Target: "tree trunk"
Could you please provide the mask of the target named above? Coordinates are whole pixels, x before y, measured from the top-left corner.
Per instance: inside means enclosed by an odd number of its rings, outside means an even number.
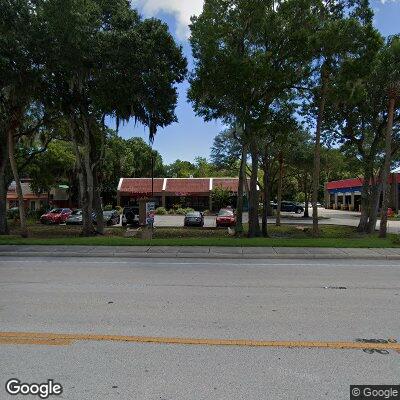
[[[93,219],[93,210],[94,180],[92,167],[91,162],[91,152],[90,129],[86,117],[83,117],[84,135],[84,143],[85,151],[83,155],[83,171],[85,178],[86,186],[85,191],[86,189],[85,200],[86,198],[85,211],[87,211],[83,215],[83,225],[82,236],[90,236],[94,234]]]
[[[25,206],[23,197],[23,193],[16,162],[15,157],[14,129],[9,129],[8,134],[8,141],[9,159],[11,168],[16,186],[16,190],[18,199],[19,207],[20,224],[21,232],[21,236],[24,238],[28,237],[28,232],[26,219]]]
[[[6,168],[8,160],[8,141],[4,134],[1,140],[2,140],[2,145],[0,151],[0,235],[9,235],[9,230],[7,220],[7,199],[6,199],[8,187],[8,183],[6,177]]]
[[[104,223],[103,210],[101,198],[101,194],[99,188],[96,168],[94,174],[94,186],[93,201],[93,205],[96,217],[96,229],[97,233],[103,235],[104,233]]]
[[[369,214],[369,206],[370,198],[369,189],[368,185],[364,183],[363,186],[361,194],[361,213],[360,220],[358,225],[357,230],[360,233],[367,233],[368,228]]]
[[[304,197],[305,201],[304,216],[302,217],[307,218],[309,218],[309,197],[307,181],[308,183],[307,174],[308,173],[305,173],[304,178]]]
[[[392,155],[392,143],[393,125],[395,105],[395,98],[391,98],[389,104],[388,117],[388,121],[386,130],[385,141],[385,158],[383,171],[382,176],[382,190],[383,196],[381,212],[381,217],[379,237],[381,238],[385,238],[387,233],[387,220],[388,202],[390,187],[388,183],[388,179],[390,174],[390,170]]]
[[[378,215],[379,206],[379,202],[382,189],[381,182],[381,173],[378,179],[374,184],[371,189],[370,203],[368,209],[368,222],[366,228],[366,233],[371,234],[375,232]]]
[[[242,236],[243,232],[243,206],[244,186],[246,178],[246,173],[245,168],[246,170],[247,149],[245,144],[242,145],[242,150],[240,166],[239,175],[238,190],[236,210],[236,221],[235,232],[238,237]]]
[[[259,205],[259,194],[257,188],[258,175],[259,161],[257,144],[253,142],[251,145],[251,150],[252,168],[250,180],[249,205],[249,228],[248,237],[252,238],[261,236],[258,211]]]
[[[262,226],[262,234],[264,237],[268,237],[268,216],[270,203],[270,199],[269,184],[270,186],[269,178],[268,147],[266,144],[264,149],[263,172],[264,173],[263,180],[263,203]]]
[[[281,226],[281,214],[282,194],[283,174],[283,155],[282,150],[279,154],[279,161],[278,159],[279,165],[278,188],[277,189],[277,209],[276,222],[276,226]]]
[[[369,217],[371,215],[372,189],[371,184],[374,180],[373,164],[371,158],[367,157],[364,163],[364,180],[361,193],[361,212],[360,221],[357,230],[360,233],[368,233]]]
[[[329,75],[326,64],[323,64],[321,72],[321,81],[322,85],[321,90],[321,95],[318,108],[317,125],[316,129],[315,142],[314,160],[313,183],[312,199],[313,215],[313,236],[315,237],[319,235],[318,217],[318,209],[317,205],[319,192],[320,179],[321,147],[321,134],[325,110],[328,88],[328,83]]]
[[[89,134],[88,129],[84,128],[84,138],[85,150],[83,156],[81,153],[75,131],[75,122],[73,117],[69,117],[68,121],[71,136],[79,170],[78,176],[79,180],[80,196],[82,215],[82,227],[81,236],[91,236],[95,233],[94,230],[92,216],[93,212],[93,176],[90,164],[90,141],[88,135]],[[92,179],[88,179],[89,175]]]

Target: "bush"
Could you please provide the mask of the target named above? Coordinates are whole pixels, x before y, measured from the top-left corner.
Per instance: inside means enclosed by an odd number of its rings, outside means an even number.
[[[27,219],[32,220],[38,221],[42,215],[46,212],[44,209],[40,209],[38,210],[34,210],[36,211],[31,210],[27,211]]]
[[[25,213],[27,220],[32,221],[38,221],[42,215],[46,213],[46,209],[41,209],[35,210],[25,209]],[[19,220],[20,217],[18,208],[13,208],[8,210],[7,211],[7,217],[8,219]]]
[[[174,209],[170,209],[168,212],[169,215],[174,215],[175,214],[175,210]]]
[[[123,213],[123,208],[119,206],[116,206],[115,209],[120,215]]]
[[[18,207],[14,207],[7,210],[7,218],[10,219],[15,219],[19,218],[19,211]]]
[[[163,207],[159,207],[155,210],[155,214],[158,215],[167,215],[167,210]]]
[[[185,210],[185,214],[191,212],[193,212],[196,211],[192,208],[186,208]]]
[[[109,204],[104,207],[104,211],[112,211],[113,210],[113,206]]]
[[[175,210],[175,213],[178,215],[185,215],[186,213],[186,209],[180,208],[179,208]]]

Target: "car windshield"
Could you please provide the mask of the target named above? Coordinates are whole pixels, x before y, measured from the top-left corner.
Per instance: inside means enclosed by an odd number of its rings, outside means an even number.
[[[103,216],[108,216],[106,217],[111,216],[112,216],[113,212],[114,211],[104,211],[103,214]]]
[[[72,215],[76,215],[79,216],[77,215],[82,215],[82,210],[76,210],[72,212]]]
[[[231,210],[223,209],[225,210],[220,210],[218,216],[233,216],[233,212]]]
[[[199,217],[201,216],[200,212],[190,212],[185,215],[188,217]]]
[[[62,209],[54,209],[49,212],[51,213],[57,213],[57,214],[62,212]]]

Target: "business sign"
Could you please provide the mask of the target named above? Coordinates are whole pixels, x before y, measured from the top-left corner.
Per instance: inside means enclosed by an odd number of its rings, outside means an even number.
[[[146,205],[146,225],[151,225],[151,227],[154,223],[155,213],[155,202],[147,202]]]

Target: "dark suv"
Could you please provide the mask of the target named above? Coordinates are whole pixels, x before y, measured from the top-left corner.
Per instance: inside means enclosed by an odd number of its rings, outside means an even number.
[[[133,225],[139,225],[139,206],[128,206],[123,209],[122,220],[122,226]]]
[[[281,211],[286,212],[293,212],[297,214],[300,214],[304,212],[304,208],[301,206],[293,202],[286,201],[282,201],[281,204]],[[274,204],[272,208],[277,209],[277,204]]]

